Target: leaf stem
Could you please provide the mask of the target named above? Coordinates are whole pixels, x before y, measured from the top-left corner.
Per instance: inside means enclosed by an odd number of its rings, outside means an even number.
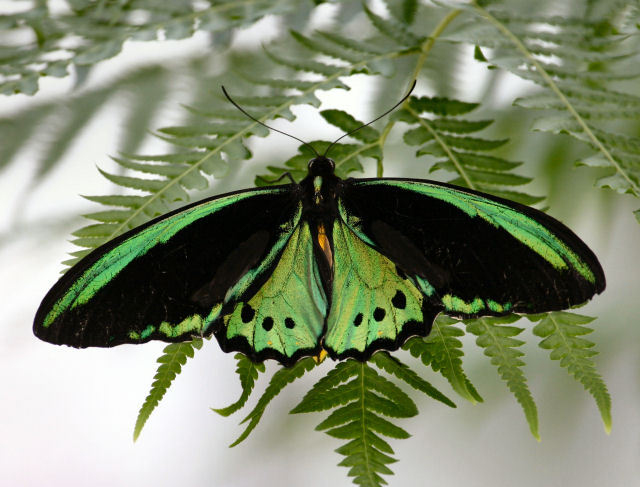
[[[453,20],[462,13],[462,9],[456,9],[447,14],[427,37],[420,47],[421,54],[419,56],[411,78],[412,82],[417,80],[424,63],[436,40]],[[406,101],[404,105],[408,105],[408,101]]]
[[[451,22],[464,10],[457,9],[450,12],[443,18],[420,46],[420,53],[413,71],[410,84],[417,80],[424,64],[437,39]],[[379,140],[380,148],[383,149],[386,138],[395,124],[395,121],[390,121],[385,127]],[[377,162],[377,177],[382,178],[384,169],[382,159]],[[409,107],[409,98],[407,98],[400,108],[405,108]]]
[[[367,428],[365,420],[366,411],[365,402],[365,371],[366,363],[362,362],[360,365],[360,374],[361,396],[361,403],[362,413],[361,420],[363,448],[365,464],[365,467],[367,471],[367,476],[369,479],[370,485],[376,485],[375,477],[370,464],[369,453],[369,449],[367,437]]]

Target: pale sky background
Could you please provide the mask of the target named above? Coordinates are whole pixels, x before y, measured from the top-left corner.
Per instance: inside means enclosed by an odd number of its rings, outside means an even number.
[[[344,468],[335,466],[343,458],[332,451],[343,444],[313,429],[327,414],[287,415],[313,383],[330,369],[330,362],[287,388],[268,408],[259,426],[244,443],[230,450],[228,446],[244,429],[237,425],[250,408],[225,419],[208,410],[234,402],[240,392],[232,354],[223,354],[213,339],[184,368],[134,444],[131,437],[137,413],[149,389],[164,343],[81,350],[54,346],[36,339],[31,331],[33,317],[41,298],[56,280],[71,245],[64,236],[32,231],[0,247],[0,292],[3,314],[0,332],[0,382],[3,392],[0,408],[0,486],[214,486],[218,487],[351,485]],[[631,212],[639,203],[620,196],[621,207],[606,236],[599,233],[588,215],[598,190],[591,188],[581,203],[586,210],[566,223],[592,247],[603,265],[608,280],[607,291],[579,311],[600,318],[592,324],[597,331],[588,337],[602,353],[595,359],[613,397],[613,432],[606,436],[594,400],[534,343],[525,346],[526,373],[538,406],[542,441],[538,443],[530,434],[521,409],[481,350],[467,336],[465,368],[486,402],[475,407],[458,398],[443,379],[402,355],[421,375],[441,388],[459,406],[455,410],[414,394],[421,415],[398,423],[414,435],[408,440],[390,441],[400,461],[391,467],[397,475],[386,480],[398,486],[590,487],[638,485],[640,451],[638,313],[634,308],[638,297],[637,259],[630,260],[630,249],[640,249],[640,232]],[[117,142],[122,110],[108,104],[65,156],[65,162],[30,196],[27,208],[18,208],[17,202],[30,183],[37,147],[27,148],[0,176],[0,234],[9,232],[17,212],[26,226],[63,213],[78,213],[96,208],[77,195],[105,193],[110,187],[95,166],[107,168]],[[126,44],[124,54],[95,68],[94,78],[109,77],[143,57],[159,59],[207,49],[205,36],[196,36],[188,41]],[[372,92],[370,85],[355,77],[346,81],[352,88],[350,93],[334,90],[322,96],[323,108],[366,106]],[[292,124],[280,121],[276,125],[307,139],[335,133],[321,125],[313,107],[295,107],[299,118]],[[255,152],[287,147],[293,155],[297,143],[276,134],[250,142]],[[71,80],[43,80],[39,98],[64,96],[71,85]],[[170,125],[181,113],[179,94],[169,98],[155,126]],[[252,184],[253,167],[247,167],[245,180],[215,182],[214,190],[221,193]],[[0,113],[4,115],[33,99],[18,96],[0,98]],[[274,26],[268,17],[252,30],[241,32],[235,42],[246,42]],[[469,101],[480,91],[480,70],[465,78],[475,80],[464,93]],[[506,101],[522,86],[508,76],[503,92]],[[267,385],[268,373],[258,383],[250,407]],[[159,143],[151,141],[142,151],[153,152]],[[589,173],[578,181],[593,181]],[[518,325],[532,328],[524,319]],[[428,177],[425,171],[412,176]]]

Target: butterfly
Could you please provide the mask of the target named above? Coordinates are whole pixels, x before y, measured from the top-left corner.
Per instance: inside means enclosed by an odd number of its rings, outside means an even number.
[[[64,274],[43,299],[34,321],[34,334],[48,342],[76,347],[105,347],[156,340],[178,342],[214,335],[223,351],[239,351],[255,362],[273,358],[287,367],[303,357],[327,353],[331,358],[367,360],[376,350],[397,350],[410,336],[427,336],[438,313],[464,318],[562,310],[585,302],[605,288],[605,275],[595,255],[569,228],[541,211],[498,197],[436,181],[398,178],[342,179],[335,175],[335,164],[325,153],[308,162],[308,175],[300,181],[232,192],[199,201],[159,217],[121,235],[90,253]]]

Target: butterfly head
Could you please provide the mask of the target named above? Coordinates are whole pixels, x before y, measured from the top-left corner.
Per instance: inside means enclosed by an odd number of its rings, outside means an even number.
[[[311,160],[308,164],[308,169],[309,173],[312,177],[319,176],[326,176],[333,175],[335,168],[335,162],[331,159],[321,155]]]

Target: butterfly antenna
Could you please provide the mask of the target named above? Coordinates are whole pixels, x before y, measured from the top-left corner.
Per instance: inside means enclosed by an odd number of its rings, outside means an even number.
[[[318,152],[308,143],[290,134],[272,127],[262,122],[251,115],[235,102],[231,97],[226,90],[224,86],[221,86],[223,92],[226,98],[241,112],[246,116],[257,123],[273,131],[280,133],[296,140],[300,142],[309,148],[315,153],[316,157],[320,157],[319,156]]]
[[[339,141],[343,138],[348,136],[361,129],[373,123],[382,118],[394,110],[406,100],[411,94],[414,89],[416,84],[416,80],[414,80],[410,88],[404,97],[391,108],[379,116],[367,123],[360,126],[355,129],[348,132],[337,139],[330,144],[324,152],[323,157],[327,155],[330,149]]]

